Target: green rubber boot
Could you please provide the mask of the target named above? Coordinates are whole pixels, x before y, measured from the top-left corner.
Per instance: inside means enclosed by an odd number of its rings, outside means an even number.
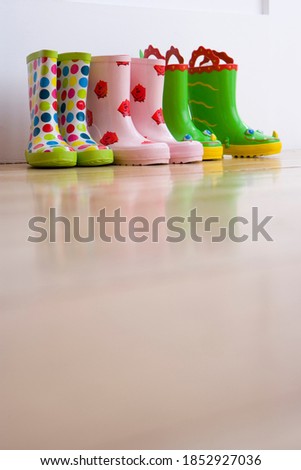
[[[236,103],[236,86],[237,66],[232,59],[226,53],[214,51],[201,46],[193,52],[189,63],[188,76],[189,104],[193,122],[201,131],[208,128],[218,136],[224,147],[224,154],[240,157],[254,157],[280,153],[282,145],[275,130],[272,136],[265,135],[262,131],[255,130],[244,124],[238,113]],[[200,57],[204,57],[199,66],[195,66],[195,62]],[[224,63],[220,65],[221,59]],[[211,61],[212,65],[207,64]]]
[[[221,142],[218,141],[212,131],[208,129],[199,130],[194,124],[191,119],[188,102],[188,65],[184,64],[184,60],[177,49],[172,46],[166,54],[166,64],[163,97],[163,110],[164,118],[169,130],[176,140],[180,141],[187,140],[195,140],[201,142],[204,148],[203,160],[212,160],[221,159],[223,155],[223,148]],[[178,60],[179,64],[168,65],[169,60],[173,54]]]

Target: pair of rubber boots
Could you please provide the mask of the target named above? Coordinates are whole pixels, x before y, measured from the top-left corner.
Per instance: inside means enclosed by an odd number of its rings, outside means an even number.
[[[87,53],[67,53],[58,55],[57,51],[42,50],[31,54],[27,57],[30,113],[31,122],[29,142],[25,154],[27,162],[33,167],[71,167],[76,165],[83,166],[97,166],[113,163],[113,153],[111,149],[94,141],[88,132],[86,124],[86,101],[91,55]]]
[[[237,65],[226,53],[214,51],[200,46],[197,50],[193,51],[189,64],[184,64],[184,59],[173,45],[166,53],[166,66],[163,101],[163,109],[165,120],[170,131],[175,138],[180,141],[189,137],[202,143],[204,147],[203,160],[222,158],[223,153],[237,157],[252,157],[276,154],[281,151],[281,143],[276,132],[271,136],[266,135],[245,125],[238,113],[236,103],[236,85]],[[144,57],[152,53],[158,57],[162,57],[159,51],[150,45],[144,52]],[[168,62],[174,54],[179,63],[170,65]],[[195,65],[198,58],[203,58],[199,65]]]
[[[96,141],[109,146],[114,150],[114,163],[124,165],[139,165],[198,162],[202,160],[203,150],[202,144],[193,140],[178,142],[170,133],[165,123],[162,110],[162,106],[165,66],[165,61],[161,59],[133,58],[127,55],[93,57],[91,62],[90,81],[88,93],[88,127],[91,134]]]

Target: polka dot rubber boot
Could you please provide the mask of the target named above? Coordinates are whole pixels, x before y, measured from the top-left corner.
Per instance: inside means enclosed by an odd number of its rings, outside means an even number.
[[[28,164],[34,167],[44,168],[51,167],[71,167],[76,165],[77,161],[77,152],[65,142],[59,132],[57,109],[57,51],[42,50],[31,54],[27,57],[30,116],[31,120],[29,141],[28,146],[25,152],[26,159]]]
[[[87,53],[70,52],[58,55],[58,64],[57,73],[58,81],[57,85],[58,93],[58,105],[59,125],[61,133],[66,142],[77,151],[77,164],[80,166],[97,166],[109,164],[113,163],[113,151],[103,144],[97,144],[91,137],[87,129],[86,116],[86,101],[90,67],[91,55]]]
[[[170,163],[186,163],[202,161],[203,149],[203,145],[199,142],[190,140],[179,142],[172,136],[167,127],[164,120],[162,108],[165,67],[165,59],[149,59],[144,55],[145,58],[132,58],[131,71],[131,104],[132,118],[135,126],[140,133],[149,139],[168,144],[170,152]],[[151,49],[149,53],[154,54],[157,50]]]
[[[96,141],[109,146],[114,150],[114,162],[121,165],[137,165],[164,164],[169,163],[170,155],[168,146],[164,143],[153,142],[142,135],[138,132],[134,125],[131,117],[130,104],[130,82],[131,60],[130,56],[126,55],[121,55],[117,56],[108,56],[92,57],[89,83],[87,104],[88,108],[88,123],[91,134]]]

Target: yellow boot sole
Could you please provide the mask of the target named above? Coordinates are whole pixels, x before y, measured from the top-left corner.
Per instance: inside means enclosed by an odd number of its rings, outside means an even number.
[[[276,142],[272,143],[261,144],[247,145],[230,145],[228,148],[224,147],[224,155],[231,155],[234,157],[247,157],[251,158],[255,157],[272,155],[280,153],[282,148],[282,142]]]
[[[219,160],[223,158],[223,150],[224,150],[222,145],[218,146],[209,146],[203,145],[204,152],[203,155],[203,161],[210,160]]]

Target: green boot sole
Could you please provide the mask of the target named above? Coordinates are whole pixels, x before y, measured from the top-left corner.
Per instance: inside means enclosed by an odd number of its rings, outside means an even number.
[[[113,163],[114,159],[113,151],[110,149],[101,149],[99,150],[90,150],[79,152],[78,151],[77,158],[77,165],[80,166],[99,166],[111,164]]]
[[[67,151],[61,148],[57,149],[54,149],[50,152],[32,152],[25,151],[25,155],[27,163],[31,166],[37,168],[51,168],[72,167],[76,166],[77,162],[77,154],[74,150],[74,152]]]

